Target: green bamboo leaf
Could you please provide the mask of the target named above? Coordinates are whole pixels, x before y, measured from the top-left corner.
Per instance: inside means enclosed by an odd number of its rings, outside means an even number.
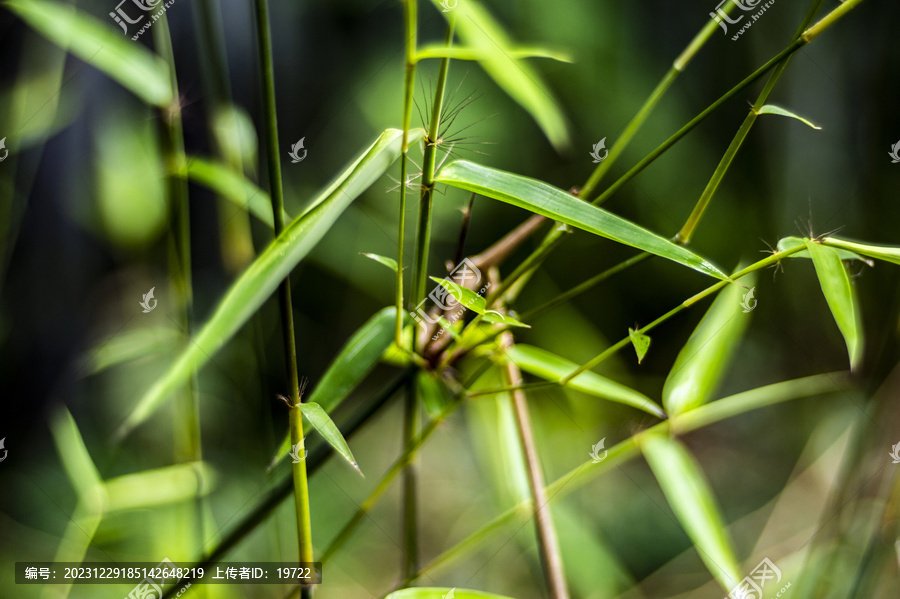
[[[452,13],[443,13],[446,18],[454,20],[457,32],[463,46],[480,55],[479,64],[500,88],[527,111],[538,124],[554,147],[558,150],[569,147],[571,143],[567,123],[557,101],[534,69],[524,61],[515,59],[513,45],[509,37],[502,27],[481,4],[475,0],[460,1]]]
[[[802,122],[812,128],[817,130],[821,130],[821,127],[816,125],[810,121],[792,112],[778,106],[766,104],[758,112],[758,114],[773,114],[793,118]]]
[[[396,591],[388,595],[385,599],[515,599],[510,597],[481,591],[446,587],[414,587]]]
[[[416,375],[416,383],[419,395],[429,416],[433,418],[441,414],[447,407],[450,403],[450,394],[446,386],[434,371],[427,372],[423,370],[419,370]]]
[[[227,165],[196,156],[191,156],[188,161],[186,169],[175,173],[194,182],[205,186],[231,202],[241,209],[249,212],[269,227],[273,229],[273,218],[271,200],[269,194],[264,191],[240,173],[236,172]],[[291,218],[287,213],[283,212],[284,222],[291,222]]]
[[[348,205],[373,184],[399,156],[402,134],[400,130],[388,129],[345,170],[313,203],[313,207],[289,224],[278,238],[271,243],[230,287],[209,319],[166,371],[140,399],[114,436],[120,440],[143,422],[180,386],[186,383],[191,374],[207,362],[246,322],[272,294],[284,278],[311,250],[325,234]],[[415,141],[424,133],[417,129],[410,137]]]
[[[316,430],[320,433],[327,443],[333,447],[340,454],[362,475],[361,471],[346,441],[338,428],[320,404],[312,402],[304,402],[297,405],[302,414]]]
[[[805,246],[805,239],[798,237],[787,237],[780,239],[776,247],[777,251],[781,252],[801,246]],[[870,266],[874,266],[874,262],[851,250],[835,247],[836,250],[842,260],[858,260],[864,262]],[[808,250],[804,249],[790,255],[789,258],[799,258],[812,259]]]
[[[851,369],[855,371],[859,366],[863,356],[864,342],[860,311],[846,270],[837,251],[833,248],[824,246],[807,239],[806,245],[814,264],[819,283],[832,314],[845,340],[848,351]]]
[[[379,263],[389,268],[397,274],[398,268],[398,264],[394,259],[376,254],[372,253],[362,253],[360,254]]]
[[[628,327],[629,337],[636,352],[638,363],[640,364],[648,351],[651,341],[650,337],[631,328]]]
[[[84,357],[85,365],[85,374],[96,374],[114,366],[143,357],[172,351],[177,345],[182,334],[177,328],[153,327],[143,327],[125,331],[116,335],[111,339],[100,342],[92,349],[86,352]]]
[[[118,511],[136,509],[144,509],[161,505],[191,500],[196,497],[206,495],[214,488],[217,476],[215,471],[204,462],[192,462],[120,476],[107,481],[106,485],[109,501],[109,511]]]
[[[396,311],[394,307],[386,307],[374,315],[355,332],[342,348],[308,398],[309,402],[315,402],[328,412],[333,411],[372,370],[393,341]],[[289,454],[292,444],[289,430],[269,466],[270,470]]]
[[[485,298],[471,290],[454,283],[446,279],[439,279],[435,277],[429,277],[435,282],[443,287],[464,307],[482,315],[485,322],[521,327],[530,328],[529,326],[510,316],[505,315],[493,310],[487,310]]]
[[[709,262],[689,250],[627,220],[581,200],[568,193],[538,180],[479,165],[460,159],[443,168],[435,179],[436,181],[499,200],[589,232],[660,256],[719,279],[728,279],[726,275]]]
[[[684,529],[695,545],[701,558],[713,576],[727,592],[742,578],[730,541],[725,533],[723,520],[711,489],[701,469],[689,452],[677,441],[664,435],[652,434],[641,437],[640,446],[673,511]]]
[[[757,301],[754,297],[756,277],[754,273],[743,278],[741,283],[752,287],[748,292],[741,285],[733,284],[727,286],[722,290],[680,351],[665,382],[662,394],[663,406],[671,417],[694,409],[710,401],[718,385],[729,367],[731,360],[749,321],[748,313],[755,307]]]
[[[661,418],[666,418],[665,412],[648,397],[626,386],[586,370],[570,381],[567,386],[591,395],[627,405]],[[551,381],[558,381],[575,370],[578,365],[541,348],[521,344],[517,344],[505,351],[506,355],[524,371]]]
[[[146,102],[158,106],[165,106],[171,103],[174,97],[168,67],[162,58],[150,52],[140,45],[131,42],[84,12],[75,10],[72,6],[43,0],[10,0],[4,4],[24,21],[53,43],[107,74]]]
[[[896,264],[900,264],[900,247],[868,244],[864,244],[842,239],[830,237],[822,240],[822,244],[834,247],[839,253],[847,251],[864,255]]]
[[[88,452],[78,427],[71,414],[64,406],[60,406],[54,413],[51,423],[51,432],[66,474],[78,494],[79,498],[94,497],[103,489],[103,480]]]
[[[490,58],[490,54],[481,49],[461,46],[447,46],[443,44],[429,44],[421,47],[416,55],[416,60],[439,58],[449,58],[457,60],[465,60],[478,61]],[[567,63],[574,62],[569,54],[540,47],[529,47],[513,47],[508,53],[509,57],[516,60],[526,58],[546,58]]]

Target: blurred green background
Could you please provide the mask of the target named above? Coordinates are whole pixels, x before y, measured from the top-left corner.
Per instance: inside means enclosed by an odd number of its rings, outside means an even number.
[[[172,410],[164,409],[121,444],[111,442],[112,431],[171,360],[177,346],[179,311],[167,265],[168,219],[159,114],[88,63],[66,54],[5,9],[0,10],[0,131],[10,155],[0,166],[0,435],[9,453],[0,469],[0,598],[58,596],[53,589],[13,584],[12,562],[53,560],[75,509],[75,491],[62,466],[67,450],[49,432],[62,404],[68,407],[103,480],[175,464]],[[900,167],[886,155],[899,138],[897,2],[869,0],[793,58],[770,101],[811,119],[821,131],[775,115],[761,118],[734,162],[690,246],[725,269],[756,258],[783,236],[831,232],[875,243],[900,244]],[[588,151],[603,136],[610,147],[684,47],[708,20],[715,2],[525,1],[484,3],[517,42],[566,52],[573,62],[530,59],[568,119],[573,145],[557,154],[539,128],[474,62],[452,62],[448,88],[459,98],[478,96],[457,120],[472,137],[459,156],[568,188],[583,184],[594,168]],[[854,394],[797,401],[718,424],[685,437],[711,481],[742,559],[759,562],[753,548],[808,539],[828,518],[812,507],[809,522],[788,526],[813,501],[824,501],[848,449],[848,430],[870,427],[885,451],[900,438],[897,377],[900,268],[881,262],[854,278],[867,335],[865,364]],[[303,137],[309,155],[297,165],[282,156],[287,212],[293,216],[384,128],[401,126],[403,37],[401,2],[275,2],[271,4],[280,141],[284,149]],[[135,488],[150,506],[116,512],[101,521],[85,558],[94,561],[186,561],[238,522],[288,471],[265,471],[287,428],[287,412],[275,394],[286,393],[277,305],[272,301],[199,374],[204,459],[211,470],[202,538],[183,525],[192,483],[142,483]],[[553,508],[573,597],[721,597],[642,460],[635,460],[577,491]],[[212,156],[219,147],[267,189],[253,10],[251,2],[177,0],[169,11],[188,155]],[[395,254],[398,192],[386,176],[354,203],[292,276],[300,369],[313,386],[348,337],[394,297],[391,272],[359,253]],[[445,422],[419,455],[422,557],[426,562],[514,503],[524,491],[496,430],[498,403],[488,398],[467,403]],[[799,260],[759,276],[758,308],[719,396],[786,379],[846,368],[846,350],[807,261]],[[654,258],[538,318],[516,338],[583,363],[637,324],[645,324],[706,286],[703,276]],[[809,3],[781,0],[736,41],[716,30],[615,165],[607,184],[788,43]],[[667,237],[679,230],[762,85],[758,83],[725,105],[604,206]],[[550,482],[580,464],[600,437],[610,447],[653,421],[640,413],[568,390],[539,390],[529,397],[546,478]],[[206,187],[190,185],[195,322],[202,323],[246,262],[272,239],[265,226],[217,200]],[[332,459],[311,480],[313,532],[317,552],[324,548],[368,494],[402,446],[402,405],[395,401],[349,440],[366,478]],[[328,566],[317,598],[378,597],[400,579],[400,495],[397,483]],[[421,584],[477,588],[525,599],[545,596],[532,524],[507,530]],[[519,300],[521,310],[536,306],[635,252],[579,231],[546,264]],[[685,312],[656,330],[651,351],[640,367],[626,350],[598,370],[656,399],[675,356],[702,314],[703,308]],[[297,554],[292,502],[287,501],[227,556],[231,560],[292,560]],[[451,189],[436,196],[431,272],[442,276],[444,262],[453,258],[467,194]],[[465,250],[476,254],[527,217],[522,210],[477,198]],[[220,17],[235,115],[216,112],[214,58],[202,44],[204,6]],[[199,597],[283,597],[288,588],[217,586],[188,592]],[[399,370],[384,364],[345,403],[343,414],[381,390]],[[443,40],[445,21],[433,6],[421,3],[420,44]],[[113,1],[90,0],[77,5],[113,31]],[[74,586],[69,597],[122,597],[126,586]],[[418,68],[416,97],[421,106],[437,75],[437,60]],[[535,236],[500,269],[506,274],[540,241]],[[160,309],[142,314],[138,301],[153,286]],[[861,526],[877,499],[858,507]],[[893,405],[873,424],[871,408]],[[785,489],[803,471],[809,479]]]

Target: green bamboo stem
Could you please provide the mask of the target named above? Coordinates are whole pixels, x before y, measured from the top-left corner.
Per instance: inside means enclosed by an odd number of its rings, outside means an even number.
[[[399,214],[396,286],[395,284],[396,308],[395,341],[398,347],[403,348],[402,326],[404,310],[403,293],[403,264],[406,222],[407,159],[411,113],[413,100],[417,45],[417,7],[416,0],[404,0],[404,17],[406,41],[405,46],[405,63],[404,100],[402,130],[403,130],[400,161],[401,167]]]
[[[661,422],[609,448],[607,458],[599,463],[585,462],[561,476],[544,489],[550,503],[554,503],[563,499],[592,481],[599,475],[620,466],[640,453],[637,442],[644,435],[667,434],[675,427],[681,435],[750,411],[799,397],[810,396],[844,390],[851,386],[846,371],[811,376],[766,386],[716,401],[681,415],[671,421]],[[402,582],[400,586],[404,588],[414,581],[455,560],[471,550],[482,548],[491,537],[510,524],[524,524],[532,515],[533,505],[530,499],[526,499],[502,513],[459,542],[436,557],[413,576]],[[778,393],[773,392],[777,387]]]
[[[279,152],[273,62],[267,0],[255,0],[260,66],[263,88],[268,168],[273,211],[274,233],[276,237],[284,230],[284,200]],[[279,300],[285,356],[291,406],[289,419],[291,442],[292,446],[299,446],[299,453],[305,452],[302,416],[299,407],[301,400],[291,297],[290,276],[286,275],[279,288]],[[308,478],[305,459],[292,464],[299,556],[299,562],[314,562],[311,530],[311,522],[308,491]],[[312,587],[303,587],[303,597],[312,597]]]

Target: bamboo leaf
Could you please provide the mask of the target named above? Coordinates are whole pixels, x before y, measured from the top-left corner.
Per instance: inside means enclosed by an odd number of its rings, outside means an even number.
[[[458,46],[447,46],[443,44],[430,44],[420,48],[416,56],[417,61],[426,59],[441,58],[449,58],[457,60],[465,60],[478,61],[490,58],[490,53],[477,48]],[[509,57],[516,60],[526,58],[546,58],[565,63],[574,62],[569,54],[540,47],[529,47],[514,47],[508,51]]]
[[[454,283],[446,279],[439,279],[435,277],[430,277],[433,281],[437,283],[447,290],[462,306],[484,316],[483,320],[490,323],[503,324],[511,326],[530,328],[529,326],[510,316],[505,315],[493,310],[487,310],[485,298],[467,288]]]
[[[816,125],[810,121],[792,112],[778,106],[766,104],[759,110],[758,114],[771,114],[783,116],[795,119],[802,122],[813,129],[821,130],[821,127]]]
[[[362,253],[360,254],[379,263],[389,268],[397,274],[398,266],[396,260],[383,256],[377,254],[369,253]]]
[[[628,387],[590,371],[585,371],[570,381],[567,386],[591,395],[633,407],[661,418],[666,418],[664,411],[648,397]],[[521,344],[517,344],[505,351],[506,355],[524,371],[551,381],[558,381],[576,369],[578,365],[541,348]]]
[[[162,58],[150,52],[140,45],[133,43],[85,13],[74,9],[69,5],[41,0],[10,0],[4,5],[42,35],[61,48],[105,73],[148,103],[161,107],[170,104],[174,98],[168,67]]]
[[[481,591],[473,590],[444,587],[417,587],[403,589],[390,594],[384,599],[515,599],[510,597]]]
[[[805,246],[805,239],[798,237],[786,237],[779,240],[776,249],[780,252],[795,248],[799,246]],[[851,250],[835,247],[836,250],[842,260],[859,260],[873,267],[874,262]],[[790,255],[789,258],[799,258],[812,259],[808,250],[804,249]]]
[[[812,258],[822,291],[834,318],[845,340],[849,356],[851,370],[857,370],[863,357],[864,342],[860,311],[848,275],[836,249],[807,240],[806,245]]]
[[[166,504],[189,500],[209,493],[215,485],[216,477],[215,471],[203,462],[187,463],[125,475],[111,479],[106,484],[109,500],[109,511],[117,511],[135,509],[143,509]]]
[[[725,533],[723,520],[711,489],[701,469],[689,452],[677,441],[664,435],[650,434],[641,438],[640,446],[672,509],[682,526],[697,548],[699,555],[713,576],[727,592],[742,578],[730,541]]]
[[[103,487],[103,480],[88,452],[78,427],[71,414],[64,406],[60,406],[54,413],[51,424],[51,432],[66,474],[80,498],[95,496]]]
[[[245,177],[224,164],[211,161],[201,157],[190,157],[185,171],[175,173],[178,175],[205,186],[230,201],[242,210],[247,210],[269,227],[273,229],[273,217],[270,197],[267,193]],[[287,213],[283,212],[285,222],[291,222],[291,218]]]
[[[460,1],[452,13],[443,13],[446,18],[454,20],[457,32],[464,46],[480,56],[479,63],[485,71],[501,89],[526,110],[538,124],[554,147],[558,150],[570,147],[571,141],[566,121],[557,101],[534,69],[524,61],[515,59],[513,45],[504,29],[477,0]]]
[[[672,242],[623,218],[581,200],[557,188],[538,180],[460,160],[452,163],[442,169],[435,180],[516,206],[592,233],[660,256],[719,279],[728,279],[726,275],[708,261],[683,247]]]
[[[869,244],[864,244],[836,238],[828,238],[822,240],[822,244],[834,247],[839,253],[846,252],[857,253],[896,264],[900,264],[900,247]]]
[[[639,365],[645,356],[649,348],[652,339],[647,335],[641,333],[631,328],[628,328],[629,337],[636,352]]]
[[[304,402],[295,406],[300,409],[302,414],[309,422],[335,450],[339,453],[361,474],[359,467],[346,441],[338,428],[320,404],[312,402]]]
[[[189,376],[207,362],[226,343],[272,294],[284,278],[311,250],[325,234],[348,205],[373,184],[399,156],[402,134],[400,130],[388,129],[345,170],[313,203],[313,207],[289,224],[278,238],[269,245],[231,286],[219,303],[212,315],[164,374],[143,395],[116,433],[116,438],[121,439],[146,420],[169,396],[177,388],[187,382]],[[417,130],[411,137],[415,140],[422,136],[422,130]]]
[[[439,415],[446,409],[450,402],[450,395],[446,386],[434,371],[428,372],[423,370],[419,370],[416,375],[416,383],[420,397],[429,416],[433,418]]]
[[[731,360],[749,321],[748,312],[755,308],[757,300],[753,296],[755,287],[745,292],[742,286],[733,283],[722,290],[680,351],[664,384],[662,395],[663,405],[669,415],[674,416],[694,409],[710,401],[717,387],[729,367]],[[742,283],[752,287],[755,283],[755,273],[742,279]]]

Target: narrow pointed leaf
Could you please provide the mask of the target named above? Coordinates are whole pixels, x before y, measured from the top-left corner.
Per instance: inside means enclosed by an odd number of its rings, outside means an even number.
[[[193,462],[140,472],[114,478],[106,482],[110,511],[141,509],[172,503],[191,500],[196,497],[206,495],[213,489],[216,479],[216,472],[203,462]]]
[[[581,200],[568,193],[541,181],[461,160],[452,163],[442,169],[436,178],[437,182],[444,183],[516,206],[603,237],[640,249],[673,261],[718,279],[728,279],[726,275],[708,261],[687,249],[625,219]]]
[[[529,326],[508,315],[504,315],[494,310],[487,310],[485,298],[481,296],[469,289],[454,283],[446,279],[439,279],[435,277],[430,278],[443,287],[464,307],[471,310],[476,313],[484,316],[483,320],[487,322],[512,326],[530,328]]]
[[[414,587],[396,591],[388,595],[385,599],[516,599],[511,597],[482,591],[464,589],[460,589],[453,587]]]
[[[396,260],[383,256],[377,254],[369,253],[360,254],[383,265],[389,268],[396,273],[398,270],[398,266]]]
[[[847,345],[851,369],[856,371],[862,359],[864,345],[860,311],[848,275],[836,249],[807,240],[806,244],[813,261],[818,279],[827,303]]]
[[[810,121],[792,112],[780,107],[766,104],[759,110],[758,114],[771,114],[783,116],[795,119],[802,122],[813,129],[820,130],[821,128]]]
[[[346,441],[338,428],[323,408],[319,404],[312,402],[304,402],[297,405],[302,414],[308,421],[336,451],[342,455],[357,471],[361,473],[358,465]]]
[[[724,523],[712,491],[701,469],[689,452],[677,441],[664,435],[652,434],[641,438],[640,446],[672,509],[684,529],[695,545],[701,558],[713,576],[727,592],[741,579],[740,568],[736,560],[733,549],[724,529]]]
[[[798,237],[784,237],[778,243],[775,249],[780,252],[795,248],[799,246],[805,246],[805,239]],[[835,247],[836,250],[842,260],[859,260],[873,267],[874,262],[851,250]],[[804,249],[790,255],[789,258],[799,258],[812,259],[808,250]]]
[[[749,275],[740,281],[752,289],[748,290],[737,284],[727,285],[718,295],[679,353],[663,387],[662,398],[664,408],[671,417],[689,411],[709,402],[726,372],[736,349],[746,329],[750,316],[749,311],[756,307],[755,288],[755,275]]]
[[[476,0],[460,1],[452,13],[443,13],[446,18],[454,20],[457,32],[463,46],[481,55],[478,63],[500,88],[531,115],[557,150],[569,147],[571,142],[566,121],[557,101],[537,72],[526,61],[513,59],[513,45],[506,32],[481,3]]]
[[[400,130],[388,129],[345,170],[313,203],[313,207],[289,224],[278,238],[267,247],[229,288],[211,316],[168,369],[138,401],[135,407],[117,431],[116,438],[121,439],[149,417],[179,386],[185,384],[190,376],[210,359],[247,321],[272,294],[284,278],[312,249],[331,227],[339,216],[353,201],[376,181],[399,156],[402,134]],[[418,130],[411,137],[415,142],[423,133]]]
[[[649,348],[652,339],[647,335],[641,333],[631,328],[628,328],[629,337],[636,352],[639,365],[645,356]]]
[[[234,204],[239,208],[248,211],[272,229],[273,221],[271,200],[269,194],[264,191],[241,174],[236,172],[224,164],[215,162],[199,157],[194,156],[189,158],[186,171],[175,173],[207,187]],[[285,222],[293,220],[286,212],[282,212]]]
[[[308,397],[309,402],[315,402],[327,412],[334,410],[367,375],[371,372],[393,341],[396,311],[394,307],[386,307],[378,312],[359,328],[345,344]],[[271,463],[269,469],[273,467],[290,452],[291,444],[290,432],[288,432]]]
[[[846,251],[861,254],[877,259],[882,260],[896,264],[900,264],[900,247],[866,244],[830,237],[823,240],[823,244],[836,248],[839,252]]]
[[[586,371],[580,374],[569,382],[567,386],[582,392],[639,409],[660,418],[667,417],[661,408],[648,397],[628,387],[590,371]],[[576,369],[578,365],[546,350],[529,345],[517,344],[505,351],[506,355],[524,371],[551,381],[558,381]]]
[[[105,73],[148,103],[157,106],[165,106],[172,102],[174,97],[168,67],[163,59],[124,37],[108,25],[101,22],[84,12],[76,10],[71,5],[41,0],[10,0],[4,5],[45,37],[59,47]]]
[[[443,44],[432,44],[421,47],[416,56],[416,60],[446,57],[457,60],[468,60],[477,61],[489,59],[491,55],[486,51],[475,48],[459,46],[447,46]],[[567,63],[573,62],[569,54],[539,47],[516,47],[506,53],[513,59],[534,58],[546,58]]]
[[[80,497],[90,496],[103,487],[103,480],[88,452],[79,429],[71,414],[64,406],[60,406],[55,412],[51,424],[51,432],[66,474],[75,489]]]

